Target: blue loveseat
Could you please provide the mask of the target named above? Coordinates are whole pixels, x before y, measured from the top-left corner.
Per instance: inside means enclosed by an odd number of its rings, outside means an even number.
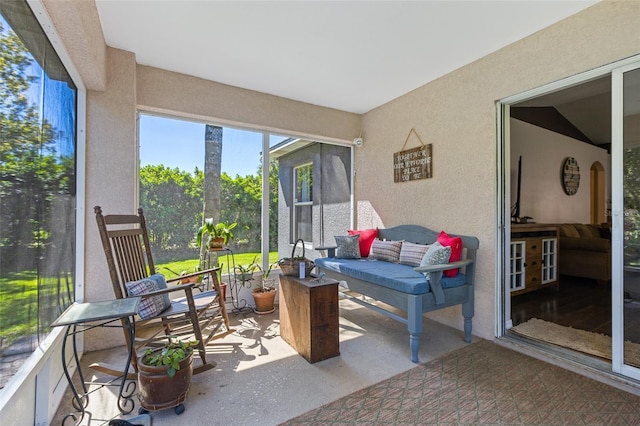
[[[472,319],[474,314],[474,279],[476,252],[479,246],[478,238],[467,236],[460,236],[463,244],[463,255],[462,260],[445,264],[419,267],[415,268],[407,265],[366,258],[358,259],[344,259],[335,257],[335,247],[319,247],[315,249],[327,251],[328,257],[315,259],[318,272],[341,282],[348,290],[385,303],[404,312],[404,316],[363,299],[350,296],[348,292],[342,295],[360,304],[401,322],[407,324],[410,339],[411,361],[418,362],[419,339],[422,327],[422,314],[428,312],[461,304],[464,321],[465,342],[471,342]],[[380,229],[378,238],[393,241],[406,241],[419,244],[431,244],[436,241],[439,233],[418,225],[402,225],[392,228]],[[455,268],[462,268],[455,277],[444,277],[442,271]]]

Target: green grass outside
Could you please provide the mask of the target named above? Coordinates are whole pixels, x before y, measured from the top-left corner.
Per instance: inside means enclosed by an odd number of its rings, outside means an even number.
[[[25,271],[20,273],[8,273],[0,278],[0,336],[3,340],[3,346],[10,346],[12,342],[21,336],[35,334],[36,330],[37,280],[35,271]]]
[[[12,273],[6,273],[0,276],[0,337],[3,349],[10,346],[14,341],[23,336],[33,335],[37,333],[38,309],[39,302],[50,306],[44,307],[51,309],[62,309],[56,305],[59,297],[61,303],[68,300],[65,283],[61,283],[60,288],[56,278],[46,278],[40,277],[40,286],[38,286],[38,277],[36,271],[24,271]],[[48,326],[48,321],[52,322],[55,318],[45,318],[52,315],[57,316],[58,312],[40,312],[44,327]],[[58,296],[58,290],[64,293]]]
[[[179,276],[182,271],[194,272],[199,263],[198,259],[190,259],[186,260],[178,260],[155,264],[157,272],[162,273],[168,279],[169,279]],[[234,254],[235,265],[239,265],[246,266],[256,259],[256,262],[260,263],[260,253],[242,253]],[[232,261],[230,256],[221,255],[219,259],[219,263],[223,270],[223,274],[227,272],[227,262]],[[269,252],[269,265],[279,260],[277,252]]]
[[[37,330],[38,280],[36,271],[24,271],[16,273],[7,273],[0,277],[0,337],[3,341],[3,347],[10,346],[12,342],[23,336],[35,334]],[[176,277],[183,271],[194,271],[198,263],[198,258],[194,259],[169,261],[156,265],[156,270],[165,275],[168,279]],[[259,263],[259,253],[240,253],[234,255],[235,264],[245,266],[249,264],[258,256],[257,260]],[[41,285],[41,290],[55,297],[56,287],[54,282]],[[277,252],[269,252],[269,264],[278,261]],[[223,274],[227,271],[227,257],[222,255],[220,261],[223,265]]]

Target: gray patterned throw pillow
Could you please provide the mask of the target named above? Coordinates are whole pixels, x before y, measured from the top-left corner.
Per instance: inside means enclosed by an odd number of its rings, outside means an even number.
[[[351,259],[356,259],[360,258],[359,235],[354,235],[352,236],[334,236],[337,244],[336,254],[336,258]]]
[[[440,264],[444,264],[448,263],[451,253],[451,247],[443,246],[440,242],[436,242],[429,246],[429,247],[421,261],[420,266],[428,266]]]

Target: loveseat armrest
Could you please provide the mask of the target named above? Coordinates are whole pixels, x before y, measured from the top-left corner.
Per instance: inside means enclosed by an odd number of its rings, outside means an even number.
[[[443,304],[445,301],[444,292],[441,285],[442,271],[452,269],[456,269],[473,263],[472,259],[466,259],[462,260],[443,264],[425,266],[421,266],[414,268],[415,272],[427,273],[431,291],[433,294],[437,305]]]
[[[318,246],[313,248],[315,249],[313,250],[320,251],[327,251],[327,257],[331,258],[335,257],[335,253],[337,248],[337,246]]]
[[[449,263],[425,266],[420,266],[413,269],[417,272],[427,273],[442,271],[452,269],[457,269],[468,265],[474,262],[470,259],[461,260]]]

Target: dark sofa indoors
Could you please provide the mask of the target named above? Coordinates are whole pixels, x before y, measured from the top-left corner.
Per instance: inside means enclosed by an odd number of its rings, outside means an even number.
[[[562,224],[560,228],[559,257],[559,271],[561,275],[572,276],[596,280],[602,282],[610,281],[612,276],[611,267],[611,245],[609,229],[598,225],[582,224]]]

